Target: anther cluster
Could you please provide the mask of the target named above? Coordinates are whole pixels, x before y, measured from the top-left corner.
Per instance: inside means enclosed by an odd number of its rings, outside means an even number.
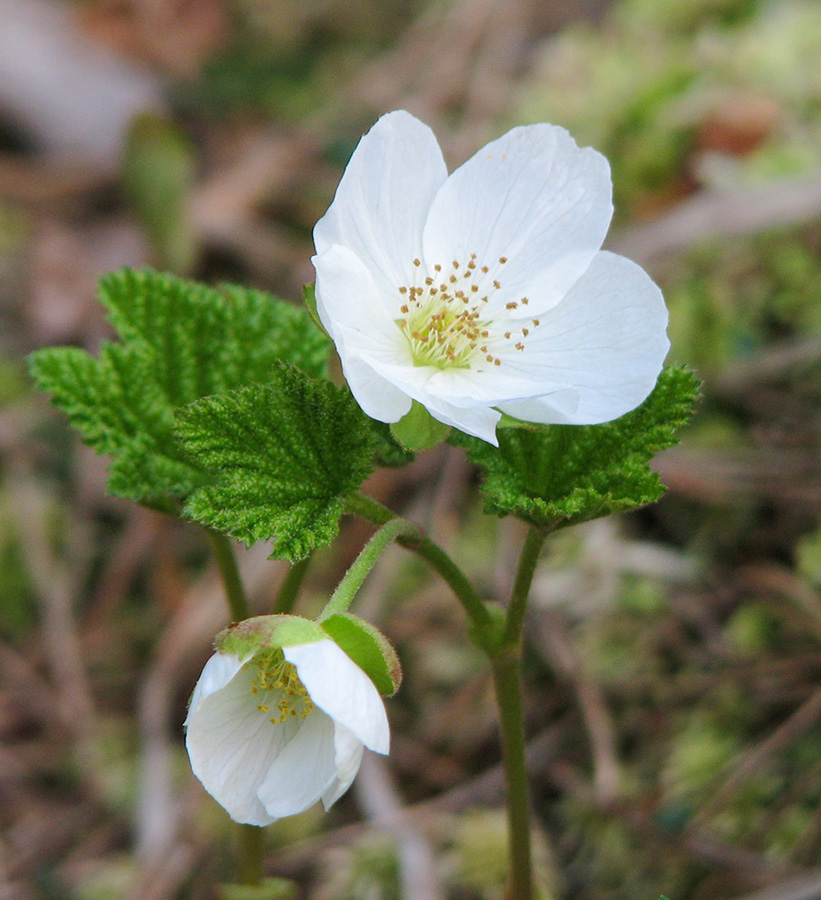
[[[273,714],[269,717],[272,724],[279,725],[292,718],[304,719],[310,714],[314,707],[308,692],[300,680],[294,665],[286,661],[280,649],[272,649],[256,656],[248,665],[257,667],[257,673],[252,683],[251,693],[257,696],[258,703],[257,707],[260,712]]]
[[[468,368],[482,357],[486,363],[500,367],[501,359],[493,350],[502,343],[511,341],[514,335],[526,338],[530,331],[527,327],[501,333],[498,322],[488,307],[489,301],[501,287],[499,279],[489,279],[489,266],[477,264],[476,254],[471,254],[466,265],[454,259],[446,272],[438,262],[433,267],[433,274],[419,279],[419,283],[398,288],[403,301],[400,307],[402,317],[396,321],[407,337],[415,365],[434,366],[439,368],[458,367]],[[506,303],[505,311],[512,315],[520,305],[527,306],[528,297]],[[422,268],[422,261],[417,258],[412,261],[417,271]],[[517,340],[514,346],[518,350],[524,350],[523,340]],[[507,257],[499,257],[498,264],[502,267],[507,261]],[[533,326],[537,327],[540,321],[533,319]]]

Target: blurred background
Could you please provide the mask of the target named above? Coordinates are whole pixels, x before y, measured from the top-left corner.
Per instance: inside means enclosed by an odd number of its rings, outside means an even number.
[[[689,363],[704,380],[704,399],[680,446],[655,461],[670,492],[653,508],[555,535],[537,576],[526,636],[527,732],[543,898],[586,900],[811,900],[821,895],[821,5],[811,0],[201,0],[0,0],[0,900],[200,900],[234,877],[230,822],[190,774],[181,737],[187,698],[227,613],[200,531],[104,495],[105,462],[86,449],[28,380],[22,357],[39,346],[72,343],[94,351],[110,333],[94,294],[96,279],[112,267],[149,265],[208,281],[234,280],[297,301],[311,275],[311,234],[360,135],[385,111],[405,107],[434,127],[452,167],[515,124],[553,121],[610,157],[617,211],[608,246],[640,262],[663,287],[671,311],[671,361]],[[387,553],[357,603],[397,644],[407,676],[389,705],[394,740],[389,762],[367,760],[354,789],[326,816],[315,810],[266,829],[266,872],[284,879],[280,896],[343,900],[501,900],[505,859],[498,741],[488,673],[445,586],[399,549]],[[507,591],[522,533],[517,523],[483,517],[475,473],[458,451],[441,446],[406,469],[379,473],[368,487],[380,499],[432,529],[490,597]],[[369,534],[353,521],[312,566],[300,610],[311,615]],[[261,545],[240,555],[257,611],[268,609],[284,572]]]

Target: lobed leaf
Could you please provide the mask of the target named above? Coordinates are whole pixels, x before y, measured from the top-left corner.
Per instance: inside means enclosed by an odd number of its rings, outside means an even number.
[[[109,310],[109,318],[125,343],[145,345],[153,353],[157,381],[173,407],[185,405],[201,397],[223,392],[255,382],[265,381],[275,363],[281,360],[294,364],[316,378],[324,374],[331,341],[314,327],[305,311],[262,292],[229,285],[214,288],[161,273],[124,269],[107,275],[100,281],[100,300]]]
[[[165,274],[125,269],[103,277],[99,294],[123,343],[103,345],[97,360],[79,348],[52,348],[33,353],[29,359],[31,374],[96,451],[113,455],[108,486],[112,493],[154,506],[173,505],[209,478],[176,442],[174,409],[208,395],[229,391],[250,383],[267,380],[275,364],[283,359],[316,376],[324,374],[330,341],[315,329],[306,312],[264,293],[230,286],[214,289]]]
[[[552,530],[613,513],[633,509],[655,501],[663,494],[664,488],[648,464],[653,454],[676,443],[675,430],[688,421],[699,392],[699,382],[693,373],[681,366],[663,369],[654,390],[641,406],[613,422],[588,426],[556,425],[521,428],[499,428],[499,448],[475,438],[453,431],[450,442],[466,448],[470,459],[484,469],[482,489],[487,511],[499,515],[514,515],[542,528]]]
[[[213,476],[213,482],[192,492],[184,511],[197,521],[230,534],[247,544],[273,538],[275,555],[295,561],[334,539],[347,498],[371,472],[376,440],[368,421],[348,391],[310,377],[294,366],[278,364],[269,382],[198,401],[178,412],[178,435],[190,456]]]
[[[53,394],[53,403],[65,412],[86,443],[98,452],[113,455],[114,462],[110,471],[109,488],[113,494],[151,503],[159,497],[184,493],[202,480],[202,476],[188,461],[173,436],[173,411],[152,376],[152,359],[139,348],[105,343],[97,360],[79,348],[69,347],[47,348],[29,356],[29,368],[40,388]]]

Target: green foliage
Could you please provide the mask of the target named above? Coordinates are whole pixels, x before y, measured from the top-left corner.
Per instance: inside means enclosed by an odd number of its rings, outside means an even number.
[[[30,356],[30,371],[40,388],[51,393],[55,404],[67,414],[71,423],[94,450],[114,457],[109,473],[108,487],[111,493],[154,506],[168,508],[167,498],[184,494],[199,482],[201,476],[188,462],[173,438],[173,411],[155,379],[150,356],[134,346],[104,344],[96,360],[81,349],[70,347],[48,348]]]
[[[413,461],[416,453],[401,446],[393,436],[392,429],[389,424],[371,420],[371,428],[377,441],[376,448],[376,460],[379,465],[387,467],[401,467],[407,465]]]
[[[256,385],[224,395],[205,398],[180,411],[177,430],[187,452],[201,466],[213,474],[214,483],[195,490],[185,507],[188,515],[205,524],[228,533],[248,544],[274,537],[274,555],[296,561],[335,538],[347,495],[356,490],[371,471],[376,438],[350,393],[325,381],[314,380],[295,367],[281,364],[276,367],[268,384]]]
[[[227,286],[217,290],[155,272],[123,270],[104,277],[99,294],[123,343],[102,345],[98,359],[74,347],[48,348],[29,356],[30,371],[40,388],[52,394],[54,401],[95,451],[113,456],[108,485],[110,492],[148,505],[169,509],[207,479],[182,449],[174,436],[174,410],[199,398],[267,379],[276,360],[285,359],[312,375],[323,374],[328,340],[316,331],[305,313],[264,293]]]
[[[478,439],[454,432],[450,442],[467,448],[469,458],[485,470],[482,488],[487,511],[500,515],[512,514],[542,528],[552,530],[606,515],[639,507],[658,499],[664,490],[656,474],[649,469],[648,462],[655,453],[675,443],[674,431],[687,421],[699,390],[697,377],[682,367],[672,367],[662,371],[655,389],[642,405],[614,422],[590,426],[544,426],[536,428],[503,428],[498,431],[499,449]]]
[[[676,277],[666,290],[670,316],[669,332],[677,360],[686,360],[702,373],[718,372],[732,360],[746,357],[774,341],[799,340],[821,333],[821,309],[817,301],[816,287],[821,279],[821,229],[812,226],[791,232],[771,232],[748,239],[726,240],[694,252],[679,266]]]
[[[262,292],[228,285],[216,289],[170,276],[147,271],[137,272],[127,269],[104,276],[100,285],[100,299],[107,308],[113,325],[126,343],[137,344],[151,351],[159,385],[174,407],[189,403],[204,396],[267,380],[274,363],[280,360],[295,364],[313,377],[323,375],[330,342],[316,331],[304,311]]]

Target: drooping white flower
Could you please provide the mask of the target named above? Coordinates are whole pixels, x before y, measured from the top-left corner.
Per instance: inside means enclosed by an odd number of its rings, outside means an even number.
[[[358,145],[341,180],[334,201],[314,229],[317,313],[336,345],[350,389],[365,412],[379,421],[398,422],[418,400],[436,420],[496,444],[495,428],[503,413],[534,423],[594,424],[611,420],[638,406],[652,390],[669,346],[666,336],[667,313],[660,291],[642,269],[625,258],[600,250],[612,216],[610,168],[604,156],[589,148],[580,149],[564,129],[546,124],[518,127],[489,144],[449,176],[433,132],[405,111],[384,115]]]
[[[242,656],[232,652],[216,652],[206,664],[193,693],[186,722],[186,745],[194,774],[235,821],[260,826],[306,810],[321,799],[327,810],[349,787],[359,769],[364,747],[385,755],[389,748],[389,730],[384,704],[373,682],[333,640],[325,639],[283,647],[263,647]]]

